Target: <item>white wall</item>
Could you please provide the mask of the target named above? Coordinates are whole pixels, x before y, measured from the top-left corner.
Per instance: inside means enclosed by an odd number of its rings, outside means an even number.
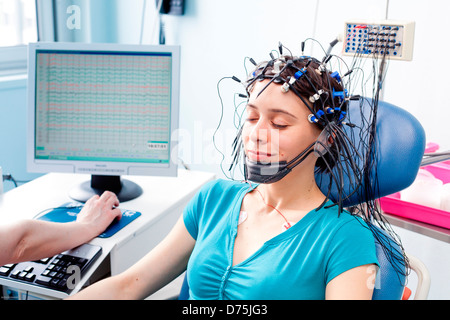
[[[450,2],[436,0],[424,1],[414,0],[410,1],[402,0],[391,1],[390,17],[401,19],[412,19],[416,21],[414,54],[413,61],[408,63],[391,63],[389,70],[389,76],[386,94],[386,100],[399,105],[413,113],[421,122],[425,129],[428,140],[439,142],[446,150],[450,149],[450,128],[448,121],[450,114],[450,103],[447,97],[448,92],[447,71],[445,67],[447,53],[450,48],[446,34],[450,27],[450,21],[448,17],[450,10]]]

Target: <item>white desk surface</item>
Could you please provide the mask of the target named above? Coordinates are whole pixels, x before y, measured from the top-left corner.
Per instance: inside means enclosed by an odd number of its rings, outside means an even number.
[[[90,179],[90,175],[77,174],[55,173],[50,173],[27,183],[0,195],[0,223],[5,223],[22,219],[31,219],[42,211],[50,208],[59,206],[66,202],[73,201],[68,195],[68,191],[75,185]],[[141,212],[145,216],[151,215],[155,211],[168,207],[176,199],[194,194],[196,189],[204,183],[214,178],[214,174],[206,172],[179,170],[177,177],[170,177],[124,176],[121,178],[130,180],[139,184],[143,190],[143,194],[139,197],[130,201],[121,203],[120,207]]]
[[[124,176],[121,178],[133,181],[142,187],[143,193],[140,197],[120,204],[119,208],[134,210],[143,213],[140,217],[118,232],[113,237],[103,239],[95,238],[89,243],[102,246],[102,254],[84,276],[79,286],[72,291],[77,292],[85,280],[89,278],[102,261],[112,252],[120,252],[119,248],[135,238],[140,239],[139,234],[143,232],[149,232],[149,228],[160,220],[164,218],[165,214],[175,210],[177,216],[181,216],[180,205],[184,206],[203,184],[215,178],[213,173],[193,171],[179,170],[177,177]],[[90,175],[51,173],[38,178],[32,181],[0,195],[0,224],[9,223],[21,219],[31,219],[46,209],[57,207],[72,200],[68,195],[68,191],[75,185],[90,179]],[[28,290],[29,286],[2,279],[2,285],[15,285],[18,289]],[[58,294],[52,290],[52,294],[57,298],[63,298],[68,295],[63,293]],[[111,270],[112,275],[122,270]],[[122,269],[126,266],[120,265],[115,269]],[[46,294],[47,288],[40,293]]]

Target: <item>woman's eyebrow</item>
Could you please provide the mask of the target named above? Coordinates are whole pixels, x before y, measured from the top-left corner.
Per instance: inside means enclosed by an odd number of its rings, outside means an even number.
[[[270,111],[268,112],[281,113],[285,114],[295,119],[297,119],[297,117],[291,113],[283,109],[276,108],[272,108],[268,110]],[[248,103],[247,106],[254,109],[258,109],[259,108],[255,105],[251,103]]]

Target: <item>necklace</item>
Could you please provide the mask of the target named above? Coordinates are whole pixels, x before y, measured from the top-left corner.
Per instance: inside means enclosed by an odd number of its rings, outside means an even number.
[[[292,227],[294,224],[293,222],[289,222],[286,218],[282,213],[282,212],[272,205],[267,203],[264,198],[262,194],[259,190],[255,188],[255,189],[252,190],[256,190],[259,194],[264,204],[269,207],[276,211],[285,221],[282,225],[282,230],[284,231]],[[248,216],[247,212],[243,211],[241,211],[239,217],[238,225],[242,223],[246,220]],[[251,185],[249,181],[250,187]]]

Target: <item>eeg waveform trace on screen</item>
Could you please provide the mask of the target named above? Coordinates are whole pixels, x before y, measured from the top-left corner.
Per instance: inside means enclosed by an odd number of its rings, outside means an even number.
[[[28,75],[28,112],[27,167],[30,172],[58,172],[90,174],[91,179],[75,187],[69,192],[69,196],[78,201],[85,201],[94,194],[100,194],[105,190],[114,191],[121,201],[127,201],[139,196],[143,189],[131,180],[121,179],[123,175],[177,176],[177,135],[179,116],[180,70],[180,46],[83,43],[40,42],[29,44]]]
[[[36,159],[145,162],[154,162],[165,163],[169,162],[171,66],[171,55],[162,53],[125,55],[96,52],[58,52],[41,50],[36,56]]]

